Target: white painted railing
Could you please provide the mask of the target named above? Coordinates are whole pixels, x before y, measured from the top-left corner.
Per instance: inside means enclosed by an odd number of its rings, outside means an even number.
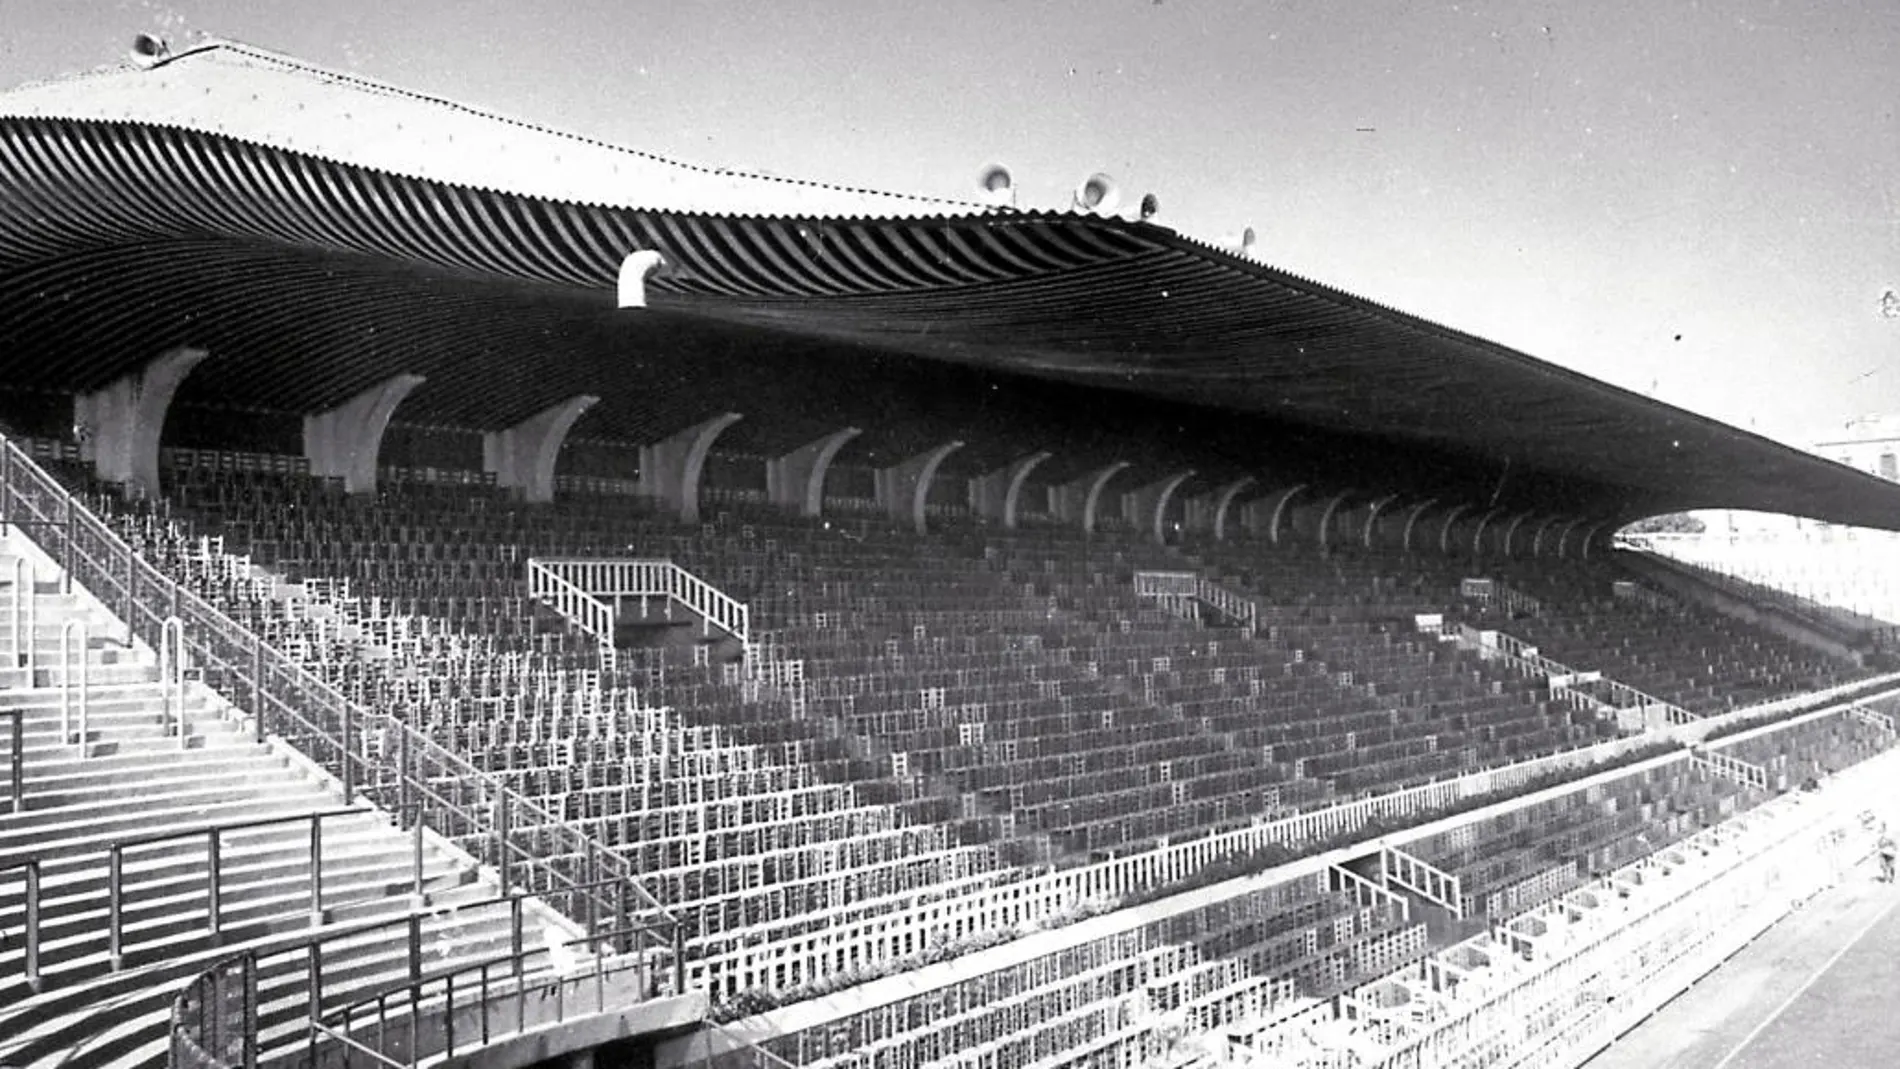
[[[1758,765],[1732,757],[1718,751],[1698,747],[1691,753],[1694,761],[1740,784],[1766,790],[1769,782],[1769,777],[1766,769]]]
[[[34,595],[35,574],[29,560],[22,555],[14,559],[11,593],[10,617],[14,651],[19,666],[27,670],[31,686],[31,675],[36,666],[34,634],[36,627],[36,599]]]
[[[1855,703],[1848,711],[1856,718],[1868,724],[1885,730],[1890,733],[1896,732],[1896,728],[1894,718],[1887,714]]]
[[[80,619],[67,620],[61,631],[60,646],[60,717],[62,742],[78,744],[82,758],[90,754],[89,725],[89,707],[90,693],[88,661],[89,642],[86,624]],[[75,704],[77,708],[77,736],[73,730],[73,715]]]
[[[189,747],[189,736],[186,715],[185,667],[187,659],[183,621],[174,615],[162,623],[159,656],[159,678],[161,702],[161,728],[168,733],[175,723],[181,751]]]
[[[603,668],[611,670],[616,663],[615,642],[615,613],[614,608],[538,560],[531,560],[528,565],[529,595],[531,599],[542,602],[566,618],[580,630],[598,640]]]
[[[664,598],[701,616],[703,633],[709,635],[715,626],[743,642],[750,642],[749,607],[669,560],[540,558],[529,561],[530,595],[541,599],[545,589],[548,599],[573,595],[563,593],[570,588],[601,602],[633,598]],[[610,614],[608,638],[612,638]]]
[[[1460,878],[1410,854],[1388,845],[1381,850],[1382,869],[1387,882],[1415,892],[1424,898],[1447,908],[1453,916],[1462,919],[1465,915]]]
[[[1331,869],[1332,884],[1335,889],[1351,894],[1355,905],[1359,907],[1377,907],[1388,904],[1396,907],[1407,922],[1411,919],[1410,901],[1403,896],[1342,866],[1334,865]]]
[[[1546,677],[1553,681],[1553,692],[1564,691],[1571,705],[1616,718],[1625,727],[1651,730],[1694,723],[1705,718],[1596,672],[1580,672],[1542,655],[1538,648],[1504,632],[1478,630],[1462,624],[1452,639],[1469,648],[1477,649],[1482,655],[1502,658],[1529,675]],[[1590,691],[1587,706],[1577,696],[1587,687]]]
[[[1134,586],[1137,596],[1153,598],[1170,607],[1189,600],[1205,603],[1230,619],[1239,622],[1249,633],[1257,628],[1259,609],[1257,603],[1248,596],[1206,579],[1197,573],[1184,571],[1139,571],[1134,574]]]

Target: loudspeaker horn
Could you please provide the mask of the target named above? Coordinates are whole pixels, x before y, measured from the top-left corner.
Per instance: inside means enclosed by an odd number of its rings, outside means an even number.
[[[996,206],[1015,206],[1015,189],[1012,175],[1007,167],[999,163],[993,163],[980,170],[977,180],[977,186],[982,202]]]
[[[1073,206],[1076,211],[1110,216],[1119,205],[1121,196],[1120,187],[1111,176],[1099,172],[1090,175],[1077,186],[1073,196]]]
[[[171,54],[170,46],[163,37],[153,34],[140,33],[133,39],[129,54],[130,60],[134,65],[143,69],[150,69],[170,58]]]

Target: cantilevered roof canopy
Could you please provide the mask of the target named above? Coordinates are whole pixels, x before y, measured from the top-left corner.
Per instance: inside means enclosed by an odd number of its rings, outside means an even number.
[[[189,380],[185,396],[288,412],[318,411],[399,372],[428,376],[404,406],[405,419],[496,429],[579,392],[604,398],[584,419],[588,433],[648,441],[718,411],[741,411],[756,448],[794,445],[831,426],[863,425],[892,452],[950,433],[1004,455],[1016,450],[1102,448],[1102,425],[1137,427],[1240,471],[1327,472],[1341,485],[1482,498],[1511,507],[1620,518],[1690,507],[1737,507],[1900,529],[1900,487],[1143,223],[1087,215],[1020,212],[685,166],[224,43],[210,43],[148,69],[125,68],[0,94],[0,382],[61,391],[97,387],[175,344],[211,351]],[[615,272],[636,249],[662,253],[646,310],[615,310]]]

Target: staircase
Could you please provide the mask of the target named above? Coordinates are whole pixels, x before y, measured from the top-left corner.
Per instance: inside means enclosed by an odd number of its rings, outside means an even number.
[[[0,543],[0,729],[8,766],[24,769],[19,810],[0,808],[0,1066],[159,1067],[167,1063],[172,1003],[192,977],[244,950],[260,951],[261,1051],[280,1055],[305,1041],[310,942],[321,937],[322,1003],[339,1005],[406,982],[414,965],[406,932],[412,924],[435,970],[507,953],[524,910],[536,945],[542,928],[579,933],[535,899],[516,909],[487,906],[500,892],[468,856],[423,832],[400,830],[387,814],[364,803],[345,805],[339,784],[282,742],[260,741],[247,719],[202,683],[162,684],[158,657],[83,591],[63,592],[58,570],[13,528]],[[16,764],[9,721],[18,712],[22,745]]]

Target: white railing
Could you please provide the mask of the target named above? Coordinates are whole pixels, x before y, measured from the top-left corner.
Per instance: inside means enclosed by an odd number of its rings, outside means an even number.
[[[716,627],[745,643],[751,641],[749,607],[669,560],[540,558],[529,561],[530,596],[542,597],[541,590],[546,590],[552,598],[560,588],[551,581],[557,579],[589,597],[601,601],[664,598],[700,616],[704,635]]]
[[[1745,786],[1752,786],[1764,790],[1768,788],[1769,778],[1767,770],[1761,766],[1732,757],[1718,751],[1698,747],[1692,753],[1693,761]]]
[[[37,601],[34,590],[35,573],[29,560],[24,555],[14,559],[11,603],[9,612],[15,657],[19,666],[25,669],[28,675],[27,685],[32,686],[31,677],[36,666],[35,640]]]
[[[89,638],[84,620],[71,619],[61,628],[60,649],[60,717],[62,742],[74,744],[73,715],[75,703],[75,682],[77,687],[76,701],[78,730],[76,740],[82,758],[90,754],[89,725],[89,707],[90,693],[88,659]],[[77,650],[74,658],[75,633]]]
[[[1248,596],[1206,579],[1197,573],[1184,571],[1139,571],[1134,574],[1134,586],[1137,596],[1157,599],[1171,611],[1180,612],[1181,602],[1194,601],[1205,603],[1251,632],[1257,629],[1259,610],[1257,603]]]
[[[1355,906],[1363,907],[1395,906],[1405,920],[1409,922],[1411,918],[1410,901],[1403,896],[1342,866],[1334,865],[1331,870],[1333,888],[1351,894]]]
[[[1382,869],[1387,882],[1412,891],[1429,901],[1434,902],[1448,909],[1454,917],[1462,919],[1464,915],[1463,899],[1460,878],[1410,854],[1387,845],[1381,852]]]
[[[599,644],[603,667],[611,671],[615,663],[616,622],[614,608],[539,561],[531,560],[528,565],[529,597],[557,611],[583,633],[593,636]]]
[[[166,619],[162,624],[159,654],[159,679],[161,703],[161,729],[168,733],[175,722],[181,751],[189,747],[189,739],[186,712],[185,670],[186,660],[184,626],[180,618],[173,616]]]
[[[1461,580],[1460,589],[1462,596],[1483,606],[1494,606],[1508,613],[1534,615],[1542,613],[1542,604],[1538,599],[1495,578],[1477,578],[1469,577]]]
[[[1855,704],[1849,708],[1850,714],[1863,722],[1875,727],[1881,728],[1893,734],[1896,730],[1894,718],[1886,713],[1871,709],[1863,705]]]
[[[1628,580],[1612,581],[1612,594],[1616,599],[1632,601],[1651,609],[1662,611],[1678,610],[1680,606],[1668,598],[1644,585]]]
[[[1616,719],[1625,727],[1652,730],[1698,722],[1705,718],[1596,672],[1580,672],[1542,655],[1537,647],[1504,632],[1477,630],[1463,624],[1453,638],[1462,645],[1479,650],[1481,655],[1502,658],[1527,674],[1552,679],[1554,692],[1564,691],[1570,704]],[[1590,687],[1589,705],[1575,696]]]

